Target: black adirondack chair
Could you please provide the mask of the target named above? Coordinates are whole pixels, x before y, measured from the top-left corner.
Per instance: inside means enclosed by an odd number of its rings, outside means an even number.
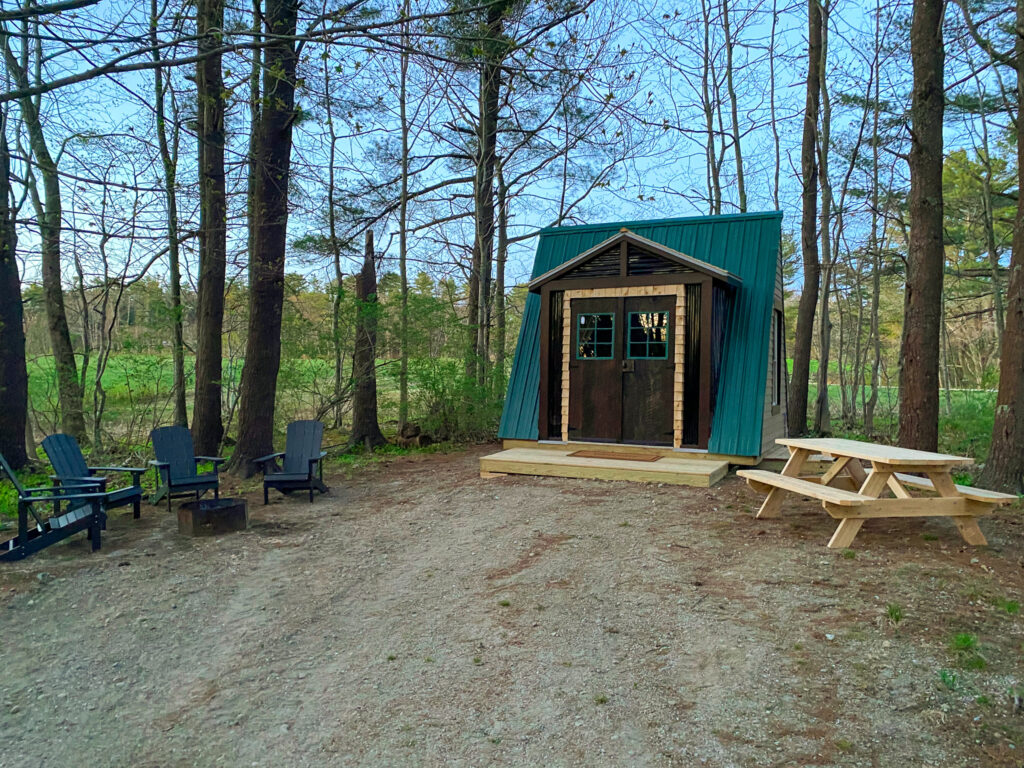
[[[188,429],[181,426],[166,426],[155,429],[150,433],[156,460],[148,463],[154,467],[157,474],[157,490],[150,502],[155,505],[165,498],[170,512],[172,497],[195,496],[197,501],[207,490],[213,490],[215,498],[219,498],[219,467],[226,459],[219,457],[195,456],[192,438]],[[213,472],[198,473],[199,462],[213,462]]]
[[[134,467],[88,466],[76,440],[73,436],[57,433],[44,438],[42,446],[56,473],[51,478],[64,487],[80,487],[81,492],[104,493],[103,505],[105,510],[132,504],[134,518],[139,519],[142,494],[141,478],[147,469]],[[106,477],[94,474],[97,472],[115,472],[130,473],[132,482],[131,486],[108,490]]]
[[[264,472],[264,504],[268,504],[268,490],[273,487],[286,494],[296,490],[308,490],[310,503],[312,503],[314,489],[324,494],[328,489],[323,480],[322,459],[327,455],[321,449],[324,426],[321,422],[313,420],[291,422],[288,426],[286,437],[286,450],[255,459],[254,463]],[[282,459],[280,471],[277,468],[277,459]]]
[[[106,515],[103,506],[104,494],[85,492],[85,486],[58,486],[35,488],[26,488],[20,483],[4,457],[0,453],[0,471],[14,484],[18,497],[18,531],[16,537],[0,543],[0,561],[20,560],[50,545],[81,531],[86,531],[94,552],[101,547],[101,530],[105,527]],[[53,511],[48,518],[38,509],[48,507]],[[34,521],[30,526],[29,517]]]

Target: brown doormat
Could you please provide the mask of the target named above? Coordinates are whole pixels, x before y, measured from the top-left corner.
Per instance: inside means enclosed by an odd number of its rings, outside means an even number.
[[[651,462],[659,460],[662,456],[651,454],[637,454],[626,452],[598,451],[587,450],[580,450],[567,454],[571,457],[578,457],[600,459],[607,459],[646,462]]]

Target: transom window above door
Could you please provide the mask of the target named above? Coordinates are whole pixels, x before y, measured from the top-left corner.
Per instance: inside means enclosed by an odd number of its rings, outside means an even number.
[[[659,312],[630,312],[628,318],[628,334],[627,355],[628,359],[667,359],[668,355],[669,327],[669,312],[657,311]]]
[[[580,313],[578,317],[576,344],[576,359],[611,359],[614,355],[614,313]]]

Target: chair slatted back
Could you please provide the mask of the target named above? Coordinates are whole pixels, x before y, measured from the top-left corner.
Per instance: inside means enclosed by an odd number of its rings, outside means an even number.
[[[0,453],[0,468],[12,483],[18,494],[19,498],[26,497],[25,488],[20,482],[8,463],[4,456]]]
[[[88,477],[90,473],[87,463],[75,438],[72,436],[60,433],[47,436],[42,442],[42,446],[53,467],[56,475],[62,479]]]
[[[184,427],[175,425],[156,428],[151,433],[151,440],[157,461],[167,463],[169,467],[169,474],[171,483],[175,484],[194,479],[197,475],[192,436],[188,429]]]
[[[307,474],[310,470],[310,460],[319,457],[321,449],[324,427],[321,422],[314,420],[303,420],[290,423],[287,428],[285,454],[283,464],[283,471],[287,473],[296,473]]]

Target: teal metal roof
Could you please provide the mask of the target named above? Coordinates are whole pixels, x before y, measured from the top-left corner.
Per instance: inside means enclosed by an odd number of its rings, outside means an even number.
[[[759,456],[768,361],[768,339],[778,264],[782,212],[773,212],[624,222],[541,229],[531,280],[538,277],[615,234],[623,227],[641,236],[740,276],[743,285],[737,289],[723,355],[716,409],[708,448],[709,452],[745,456]],[[499,430],[500,438],[538,440],[540,296],[528,294]]]

